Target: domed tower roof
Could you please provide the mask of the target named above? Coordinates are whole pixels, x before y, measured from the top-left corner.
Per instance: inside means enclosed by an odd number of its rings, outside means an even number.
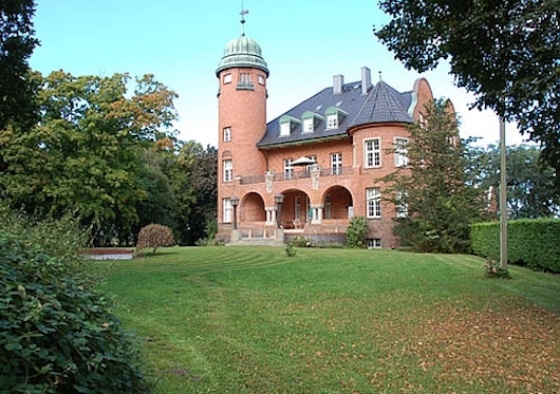
[[[229,68],[242,67],[256,68],[265,72],[268,77],[269,71],[266,62],[262,56],[261,46],[254,40],[244,35],[240,36],[240,37],[230,40],[226,45],[223,56],[216,71],[217,76],[222,71]]]

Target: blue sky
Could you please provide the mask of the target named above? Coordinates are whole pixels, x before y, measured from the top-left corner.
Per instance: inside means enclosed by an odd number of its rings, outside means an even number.
[[[45,74],[61,69],[76,75],[95,75],[108,76],[118,72],[127,72],[135,77],[150,73],[180,95],[175,104],[180,117],[176,125],[182,140],[196,140],[204,144],[217,145],[218,131],[217,79],[215,71],[227,41],[241,34],[240,14],[241,0],[162,0],[158,2],[141,0],[37,0],[37,9],[34,21],[36,34],[41,43],[30,59],[30,67]],[[268,83],[268,120],[272,119],[331,84],[333,75],[343,74],[346,82],[359,81],[361,66],[370,67],[373,81],[378,81],[380,70],[383,80],[400,91],[410,90],[416,78],[423,76],[427,78],[435,96],[451,98],[462,120],[461,137],[481,136],[484,144],[497,142],[499,136],[497,116],[488,111],[467,110],[474,98],[454,85],[446,64],[442,64],[434,71],[420,75],[406,69],[372,34],[373,25],[380,26],[390,19],[377,8],[377,0],[355,0],[346,2],[318,0],[244,0],[244,8],[250,12],[246,17],[246,34],[260,44],[270,72]],[[507,143],[520,143],[522,139],[512,125],[507,127]]]

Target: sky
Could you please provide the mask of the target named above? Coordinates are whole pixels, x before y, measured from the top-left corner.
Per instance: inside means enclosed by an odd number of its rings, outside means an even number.
[[[179,118],[175,125],[182,141],[195,140],[204,145],[218,146],[218,81],[215,72],[227,42],[241,35],[240,11],[242,7],[250,12],[246,15],[245,34],[259,42],[270,72],[267,84],[268,92],[267,117],[270,121],[331,84],[334,75],[342,74],[346,83],[360,80],[362,66],[370,67],[374,83],[379,80],[380,71],[382,80],[401,92],[411,90],[416,79],[426,77],[435,97],[450,97],[461,119],[460,134],[463,138],[470,136],[482,137],[480,144],[498,143],[499,137],[498,117],[489,111],[468,110],[475,97],[454,86],[447,64],[440,64],[435,70],[422,74],[407,70],[373,35],[373,26],[380,27],[390,20],[378,7],[377,0],[353,0],[345,2],[330,0],[243,0],[210,0],[199,1],[189,0],[36,0],[37,6],[34,22],[36,36],[41,43],[35,50],[29,61],[31,67],[45,75],[53,71],[63,70],[76,76],[87,75],[109,76],[115,73],[128,73],[132,76],[151,74],[178,94],[175,105]],[[506,125],[506,140],[508,144],[520,144],[523,139],[513,125]]]

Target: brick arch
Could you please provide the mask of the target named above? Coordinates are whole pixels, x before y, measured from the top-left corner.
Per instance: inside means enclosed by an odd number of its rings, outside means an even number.
[[[222,158],[231,158],[232,156],[232,155],[231,151],[227,150],[225,150],[222,154]]]
[[[310,197],[304,190],[293,188],[282,191],[281,193],[284,197],[284,203],[283,201],[280,221],[283,227],[287,229],[302,226],[310,221],[309,215],[310,205]]]
[[[323,218],[327,220],[330,219],[347,219],[349,216],[349,207],[353,207],[353,197],[351,192],[346,188],[339,185],[335,185],[325,190],[322,197],[323,214]]]
[[[266,216],[264,200],[260,194],[255,192],[249,192],[242,198],[241,203],[241,222],[263,222],[266,220]]]

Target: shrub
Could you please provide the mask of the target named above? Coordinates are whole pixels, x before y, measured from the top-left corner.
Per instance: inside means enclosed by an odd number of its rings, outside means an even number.
[[[147,248],[152,248],[152,254],[155,254],[157,249],[160,247],[164,247],[171,246],[175,245],[175,242],[172,231],[169,227],[163,225],[157,224],[151,224],[142,228],[139,233],[137,245],[137,249],[140,250]]]
[[[511,276],[507,268],[502,267],[498,261],[489,258],[484,265],[485,269],[485,277],[490,278],[511,279]]]
[[[82,273],[80,269],[82,263],[73,260],[72,255],[79,256],[79,244],[75,243],[77,237],[62,222],[45,233],[44,224],[37,224],[24,233],[22,221],[12,216],[0,230],[0,313],[0,374],[1,378],[0,393],[137,393],[146,391],[147,384],[139,369],[140,360],[132,335],[124,331],[116,317],[109,313],[111,306],[110,301],[95,290],[96,281]],[[69,249],[59,255],[55,250],[62,249],[60,245],[64,245]],[[54,241],[59,238],[58,247]]]
[[[364,248],[366,245],[366,239],[368,228],[368,222],[366,218],[361,216],[357,216],[352,218],[347,229],[346,236],[346,246],[353,248]]]
[[[560,273],[560,248],[558,248],[558,235],[560,231],[560,219],[522,219],[508,221],[508,261],[513,264],[526,265],[530,268]],[[471,245],[475,254],[487,258],[499,260],[500,252],[500,227],[498,222],[490,222],[471,225]]]
[[[290,243],[287,244],[285,248],[285,251],[288,257],[295,257],[297,253],[297,249],[295,248],[294,244],[290,242]]]

